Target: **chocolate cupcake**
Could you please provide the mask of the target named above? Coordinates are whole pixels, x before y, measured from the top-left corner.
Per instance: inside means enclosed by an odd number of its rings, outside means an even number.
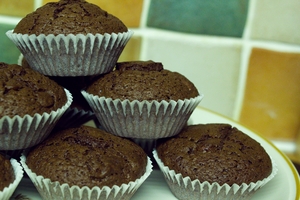
[[[106,73],[112,70],[120,55],[128,41],[132,37],[133,32],[129,30],[121,20],[103,10],[96,5],[87,2],[83,0],[61,0],[58,2],[50,2],[24,17],[16,26],[14,30],[10,30],[6,34],[16,45],[22,53],[32,68],[46,75],[53,76],[85,76]]]
[[[126,139],[118,137],[96,128],[85,126],[67,129],[55,133],[42,143],[31,150],[26,157],[22,156],[21,161],[22,165],[43,198],[48,199],[69,199],[71,195],[73,200],[79,196],[83,199],[129,199],[149,175],[152,170],[151,162],[141,147]]]
[[[95,121],[95,115],[91,110],[88,104],[82,95],[81,90],[87,86],[89,82],[91,82],[94,78],[94,76],[78,77],[61,77],[57,76],[53,77],[51,76],[47,76],[52,80],[53,80],[61,86],[68,90],[71,94],[73,99],[70,106],[63,115],[57,124],[56,123],[55,129],[62,129],[81,125],[86,123],[90,121]],[[18,60],[18,64],[25,67],[30,67],[28,63],[21,53]]]
[[[272,161],[269,155],[260,144],[236,128],[228,124],[198,124],[185,127],[177,136],[164,140],[158,142],[156,151],[154,151],[154,157],[165,176],[167,182],[171,190],[178,199],[208,199],[212,197],[218,197],[218,199],[248,199],[260,188],[273,178],[277,172],[276,165]]]
[[[188,119],[193,111],[202,99],[203,95],[199,93],[194,84],[181,74],[164,69],[162,63],[150,61],[134,61],[130,62],[125,62],[117,63],[116,68],[114,71],[104,75],[90,85],[86,90],[82,92],[93,110],[100,123],[108,132],[124,137],[143,139],[154,139],[168,137],[175,135],[185,126]]]
[[[10,159],[10,160],[4,156],[5,155],[0,154],[0,199],[3,200],[9,200],[15,190],[20,182],[23,176],[23,172],[22,168],[18,162],[14,159]]]
[[[62,115],[70,105],[72,101],[72,97],[70,93],[56,83],[45,76],[27,67],[23,67],[15,64],[0,63],[0,99],[1,103],[0,116],[0,150],[15,150],[28,148],[40,142],[48,135]]]

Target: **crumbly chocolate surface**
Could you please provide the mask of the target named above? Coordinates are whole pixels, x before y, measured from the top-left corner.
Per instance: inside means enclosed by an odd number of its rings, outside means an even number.
[[[22,117],[27,114],[32,116],[36,113],[41,114],[45,112],[49,113],[53,110],[56,110],[60,108],[65,105],[67,101],[67,97],[63,88],[54,81],[30,68],[21,66],[14,64],[0,63],[0,104],[1,102],[0,111],[0,118],[4,116],[12,117],[18,115]]]
[[[237,129],[228,124],[199,124],[195,125],[187,126],[180,134],[159,144],[157,148],[158,155],[165,165],[172,169],[177,173],[181,173],[184,177],[188,176],[193,180],[197,179],[201,182],[207,181],[211,183],[213,182],[217,182],[221,185],[225,183],[231,185],[235,183],[238,184],[254,182],[264,179],[272,173],[272,166],[270,158],[264,149],[259,143]]]
[[[85,34],[89,33],[94,34],[114,33],[125,32],[128,30],[124,23],[116,17],[110,14],[103,10],[99,6],[89,3],[84,0],[61,0],[58,2],[50,2],[39,8],[35,11],[29,14],[22,19],[16,26],[13,33],[30,34],[28,35],[35,34],[37,35],[42,34],[46,34],[44,35],[52,34],[56,35],[61,34]]]
[[[133,61],[127,62],[117,63],[116,70],[102,76],[87,88],[87,92],[96,95],[114,99],[119,99],[123,100],[127,99],[131,101],[136,100],[142,101],[146,100],[150,101],[155,100],[160,101],[164,100],[168,101],[173,100],[181,100],[193,98],[199,95],[198,91],[192,82],[180,73],[174,72],[164,69],[161,63],[150,61]]]
[[[71,186],[76,185],[81,187],[86,186],[90,187],[97,186],[99,187],[126,184],[139,178],[145,173],[147,162],[147,156],[141,147],[134,143],[124,138],[118,137],[96,128],[85,126],[80,126],[82,127],[66,129],[52,136],[32,150],[27,157],[27,163],[30,169],[37,174],[48,178],[52,181],[58,181],[61,183],[67,183]]]
[[[4,188],[8,186],[13,182],[15,178],[12,166],[9,159],[5,158],[1,153],[0,156],[0,191],[3,191]]]
[[[61,86],[65,88],[71,93],[73,98],[70,108],[77,108],[80,110],[87,110],[85,111],[91,110],[90,107],[85,99],[81,93],[81,90],[88,86],[89,84],[90,83],[98,77],[98,75],[96,76],[74,76],[76,77],[68,76],[46,76],[48,77],[52,80],[59,84]],[[21,65],[24,67],[30,67],[30,66],[24,57],[21,61]]]

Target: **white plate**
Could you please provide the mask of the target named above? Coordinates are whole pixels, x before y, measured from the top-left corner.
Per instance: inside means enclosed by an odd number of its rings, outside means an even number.
[[[286,156],[269,141],[262,136],[253,132],[247,128],[230,119],[200,107],[197,108],[192,115],[189,121],[190,124],[207,123],[228,123],[236,127],[254,139],[261,143],[261,144],[272,158],[273,158],[278,166],[278,172],[276,176],[253,196],[252,200],[264,200],[268,199],[277,200],[300,200],[300,181],[299,176],[295,168],[287,156]],[[170,191],[160,171],[155,169],[142,186],[141,186],[131,200],[152,200],[154,199],[177,200]],[[21,182],[14,195],[21,194],[32,200],[38,200],[42,199],[29,179],[24,178]]]

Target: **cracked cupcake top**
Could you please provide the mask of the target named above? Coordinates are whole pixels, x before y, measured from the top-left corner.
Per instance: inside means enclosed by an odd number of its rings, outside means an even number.
[[[29,14],[22,19],[16,26],[13,33],[30,34],[28,35],[35,34],[37,35],[42,34],[46,34],[44,35],[52,34],[56,35],[61,34],[88,34],[86,33],[97,34],[127,32],[127,27],[123,23],[123,22],[116,17],[106,12],[96,5],[87,2],[83,0],[61,0],[58,2],[50,2],[39,8],[35,11]]]
[[[123,100],[127,99],[131,101],[136,100],[142,101],[146,100],[150,101],[154,100],[159,101],[181,100],[193,98],[199,95],[198,91],[192,82],[187,79],[186,77],[179,73],[163,69],[162,63],[150,61],[130,61],[128,62],[123,62],[117,63],[115,70],[101,77],[90,85],[87,89],[87,92],[96,95],[114,99],[119,99]]]
[[[45,112],[49,113],[53,110],[57,110],[65,105],[67,101],[67,97],[63,88],[54,81],[30,68],[21,66],[14,64],[0,63],[0,118],[4,116],[12,117],[18,115],[22,117],[27,114],[32,116],[36,113],[41,114]]]
[[[42,175],[46,178],[50,178],[51,181],[58,181],[62,184],[67,183],[71,186],[76,185],[80,187],[87,186],[91,188],[95,186],[101,187],[106,186],[111,187],[115,185],[121,186],[123,183],[127,184],[131,181],[134,181],[142,176],[146,172],[147,159],[147,155],[140,146],[127,139],[116,136],[96,128],[85,126],[67,129],[58,132],[40,144],[29,153],[26,162],[30,169],[38,175]]]
[[[226,183],[230,185],[254,182],[261,180],[269,176],[272,171],[272,164],[270,158],[262,146],[257,142],[244,133],[228,124],[200,124],[196,125],[187,126],[182,132],[173,138],[169,139],[158,144],[157,151],[159,157],[166,166],[177,173],[181,173],[184,177],[188,176],[193,180],[197,179],[201,182],[207,181],[210,183],[216,182],[222,185]]]

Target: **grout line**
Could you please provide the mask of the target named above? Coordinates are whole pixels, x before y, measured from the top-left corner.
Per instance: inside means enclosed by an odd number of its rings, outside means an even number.
[[[151,0],[143,0],[143,5],[142,12],[140,20],[140,24],[139,28],[144,28],[146,27],[147,19],[148,14]]]
[[[256,5],[256,0],[250,0],[249,3],[248,11],[247,15],[246,20],[244,31],[242,36],[242,40],[243,39],[247,41],[250,40],[250,33],[252,29],[253,21],[254,17],[254,13]]]
[[[251,50],[251,46],[249,45],[250,41],[250,33],[254,16],[254,12],[256,4],[256,0],[252,0],[248,2],[250,3],[249,4],[244,31],[242,37],[242,46],[240,58],[240,70],[239,75],[238,86],[234,105],[233,118],[234,120],[239,121],[239,119],[243,103],[246,86],[247,76],[248,64]]]
[[[143,4],[139,27],[135,31],[141,38],[141,44],[139,56],[139,60],[144,60],[147,50],[148,45],[147,40],[147,34],[145,34],[146,30],[145,32],[144,30],[146,26],[148,13],[150,5],[150,1],[152,0],[143,0]]]
[[[21,19],[20,17],[16,17],[10,16],[0,15],[0,23],[10,24],[12,25],[16,25]]]
[[[242,47],[241,58],[240,70],[239,75],[238,86],[236,98],[235,102],[235,106],[233,114],[233,118],[234,120],[239,121],[240,116],[242,108],[245,92],[247,79],[247,75],[249,59],[250,57],[252,48],[250,44],[249,46],[249,43],[244,43]]]
[[[40,7],[42,6],[42,0],[34,0],[34,10],[35,10]]]

